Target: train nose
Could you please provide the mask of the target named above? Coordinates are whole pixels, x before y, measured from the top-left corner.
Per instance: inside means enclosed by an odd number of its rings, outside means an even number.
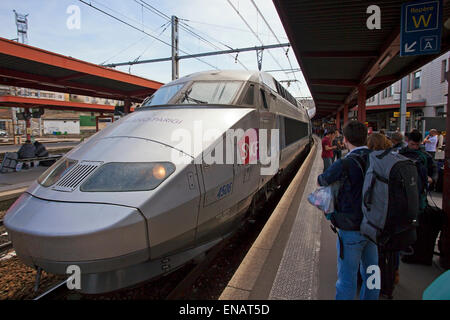
[[[91,273],[108,271],[145,261],[150,258],[145,220],[139,211],[135,208],[109,204],[62,202],[43,200],[25,193],[14,203],[7,213],[4,219],[5,226],[10,236],[17,254],[28,266],[39,266],[50,273],[64,274],[68,265],[78,265],[82,272]]]

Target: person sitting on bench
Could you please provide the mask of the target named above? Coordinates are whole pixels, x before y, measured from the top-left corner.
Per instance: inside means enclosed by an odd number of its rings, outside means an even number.
[[[30,140],[26,140],[25,144],[22,145],[18,152],[18,159],[26,159],[33,158],[35,157],[36,147],[32,144]],[[25,163],[24,163],[22,168],[26,169],[29,166]]]
[[[43,144],[35,140],[34,145],[36,149],[35,154],[36,157],[48,157],[49,155],[49,153]],[[39,165],[44,166],[50,166],[56,161],[54,160],[43,160],[39,162]]]

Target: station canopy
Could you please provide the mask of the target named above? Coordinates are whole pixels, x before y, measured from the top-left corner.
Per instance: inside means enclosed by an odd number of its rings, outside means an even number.
[[[442,29],[440,54],[399,57],[400,43],[401,6],[405,1],[376,1],[344,0],[340,1],[330,0],[273,0],[313,98],[316,106],[316,117],[320,118],[332,115],[343,109],[345,103],[350,109],[357,104],[358,86],[365,85],[368,99],[393,83],[424,65],[450,49],[450,31],[444,25]],[[381,16],[381,29],[369,30],[366,23],[371,14],[366,11],[370,5],[379,5]],[[443,24],[450,18],[450,1],[443,0]]]
[[[5,39],[0,37],[0,85],[13,86],[97,97],[119,100],[128,100],[132,102],[141,102],[148,96],[154,93],[163,84],[159,82],[132,75],[112,69],[83,61]]]

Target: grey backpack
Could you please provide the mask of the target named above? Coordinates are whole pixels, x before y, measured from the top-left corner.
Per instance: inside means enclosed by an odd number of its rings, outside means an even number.
[[[414,161],[399,154],[390,149],[386,150],[374,151],[369,155],[369,162],[364,181],[362,193],[362,204],[363,218],[360,228],[360,232],[369,238],[384,250],[403,250],[407,248],[416,241],[416,229],[419,210],[418,177],[417,169]]]

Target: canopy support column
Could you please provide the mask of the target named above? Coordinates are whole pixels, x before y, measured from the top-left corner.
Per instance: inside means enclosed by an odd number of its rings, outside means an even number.
[[[343,121],[344,127],[345,125],[348,121],[348,104],[344,104],[343,113]]]
[[[340,117],[340,111],[337,111],[336,116],[336,128],[339,129],[341,128],[340,121],[341,120]]]
[[[358,119],[360,122],[365,123],[366,121],[366,87],[363,85],[359,85],[358,88]]]

